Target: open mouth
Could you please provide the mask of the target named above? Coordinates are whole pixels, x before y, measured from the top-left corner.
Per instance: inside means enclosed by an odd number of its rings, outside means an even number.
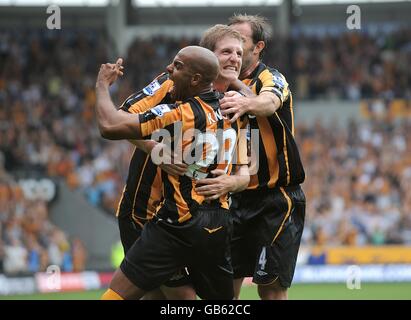
[[[234,66],[227,66],[222,69],[227,70],[228,70],[232,71],[237,72],[238,68]]]

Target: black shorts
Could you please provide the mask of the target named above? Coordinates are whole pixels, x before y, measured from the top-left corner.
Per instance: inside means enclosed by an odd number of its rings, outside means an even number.
[[[134,243],[140,236],[142,231],[142,227],[135,223],[132,218],[131,215],[120,215],[122,216],[118,216],[118,222],[121,242],[123,246],[124,252],[126,254]]]
[[[125,255],[126,255],[129,250],[135,242],[141,235],[142,231],[142,227],[135,222],[130,215],[123,215],[118,217],[118,221],[120,234],[120,238],[122,243]],[[190,278],[186,269],[185,268],[180,270],[176,273],[168,280],[164,284],[165,286],[174,288],[175,287],[179,287],[191,284]]]
[[[234,273],[234,278],[239,278],[252,276],[254,284],[267,285],[279,279],[281,286],[287,288],[291,286],[296,264],[297,256],[304,227],[305,213],[305,196],[300,186],[270,189],[247,190],[232,197],[231,211],[233,218],[233,233],[231,245],[232,261]]]
[[[232,229],[232,220],[228,210],[220,208],[206,208],[200,207],[190,220],[178,225],[172,225],[156,217],[145,224],[141,236],[133,245],[128,252],[120,267],[124,274],[139,288],[148,291],[158,287],[183,268],[187,267],[189,271],[189,276],[198,296],[203,299],[233,299],[233,275],[230,256],[230,244]],[[158,215],[161,216],[161,210]]]

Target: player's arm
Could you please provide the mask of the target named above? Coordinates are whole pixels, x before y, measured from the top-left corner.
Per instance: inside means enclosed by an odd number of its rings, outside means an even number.
[[[150,139],[151,134],[159,129],[164,128],[180,120],[181,120],[181,112],[178,104],[162,104],[155,107],[144,113],[136,114],[130,114],[123,111],[119,112],[114,109],[108,89],[110,84],[116,80],[112,78],[116,71],[107,64],[101,67],[96,87],[96,94],[97,98],[96,109],[97,120],[101,134],[104,138],[113,140],[124,139],[134,140],[145,139]],[[110,74],[112,76],[106,76]]]
[[[159,104],[164,100],[169,99],[168,94],[170,90],[173,86],[173,81],[169,79],[169,75],[166,73],[162,73],[159,75],[143,88],[129,96],[121,105],[118,109],[125,111],[129,113],[141,113],[145,112]],[[129,142],[133,144],[138,148],[149,154],[151,151],[158,143],[154,141],[136,140],[129,140]]]
[[[221,108],[224,115],[228,114],[232,114],[231,119],[232,123],[243,115],[247,113],[256,116],[269,116],[271,115],[280,108],[282,104],[280,99],[274,94],[269,92],[263,92],[256,96],[254,94],[249,96],[243,96],[233,91],[231,91],[226,93],[224,97],[221,101]]]
[[[240,93],[241,95],[246,96],[255,96],[255,94],[253,92],[247,85],[237,78],[230,83],[228,92],[229,91],[236,91]]]
[[[141,139],[141,134],[139,120],[139,116],[135,114],[128,114],[124,112],[120,112],[113,109],[113,104],[107,86],[101,83],[96,83],[96,113],[98,125],[102,138],[113,140],[128,139]]]
[[[129,142],[136,146],[139,149],[143,151],[148,154],[150,154],[152,150],[152,149],[159,143],[153,140],[129,140]]]
[[[162,73],[152,81],[146,87],[127,98],[119,108],[130,113],[143,113],[147,111],[166,100],[171,100],[167,96],[173,86],[173,82],[166,73]],[[168,149],[159,142],[152,140],[128,140],[138,148],[148,154],[150,154],[154,148],[160,148],[164,153]],[[160,163],[159,166],[165,172],[172,175],[184,175],[188,166],[183,163]]]
[[[127,98],[122,104],[119,109],[120,109],[129,113],[143,113],[159,104],[164,103],[164,100],[168,100],[168,102],[171,102],[168,94],[173,86],[173,81],[169,79],[169,75],[166,73],[162,73],[154,79],[146,86],[142,89],[134,93]]]
[[[109,87],[118,77],[123,75],[122,59],[120,57],[115,64],[106,63],[101,65],[96,82],[96,104],[95,111],[100,133],[104,138],[112,140],[125,139],[140,139],[141,137],[139,118],[139,114],[129,114],[121,110],[117,111],[111,99],[109,91]]]
[[[282,105],[285,100],[288,99],[289,94],[288,85],[284,77],[279,72],[266,69],[260,76],[260,80],[262,84],[262,87],[258,95],[247,93],[243,96],[235,92],[227,92],[222,100],[220,104],[224,114],[232,114],[231,119],[232,123],[241,116],[246,113],[256,116],[269,116],[275,113]]]

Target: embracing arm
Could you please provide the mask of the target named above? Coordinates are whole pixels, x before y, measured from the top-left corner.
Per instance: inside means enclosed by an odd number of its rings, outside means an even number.
[[[226,93],[220,104],[222,109],[222,114],[232,114],[231,120],[229,121],[234,122],[245,113],[257,116],[269,116],[273,114],[281,107],[281,101],[274,93],[268,92],[263,92],[258,95],[246,93],[246,96],[242,96],[236,92],[231,91]]]
[[[230,83],[228,92],[229,91],[234,91],[232,90],[239,92],[241,95],[246,96],[255,96],[255,94],[253,92],[247,85],[237,78],[238,79],[236,79]]]
[[[263,92],[256,96],[249,96],[244,98],[248,99],[248,107],[246,113],[256,116],[269,116],[273,114],[281,107],[281,100],[274,94],[270,92]]]
[[[159,143],[153,140],[129,140],[129,142],[136,146],[139,149],[143,151],[148,154],[150,154],[152,150],[152,149]]]
[[[245,96],[241,96],[237,93],[231,92],[226,93],[220,104],[224,114],[231,114],[231,121],[234,121],[245,113],[256,116],[265,117],[273,115],[289,97],[290,93],[288,84],[284,76],[276,70],[271,68],[268,68],[259,74],[258,79],[260,83],[258,91],[258,95],[252,94],[248,92],[244,92]]]

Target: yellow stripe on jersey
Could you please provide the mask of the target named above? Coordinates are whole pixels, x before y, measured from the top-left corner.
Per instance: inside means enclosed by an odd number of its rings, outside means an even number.
[[[291,92],[289,95],[290,103],[291,120],[291,132],[294,138],[295,134],[295,129],[294,120],[293,99]]]
[[[134,220],[137,220],[137,217],[135,213],[135,210],[137,198],[137,194],[139,190],[142,180],[144,177],[144,175],[142,174],[139,179],[135,192],[133,206],[132,212],[132,216]],[[146,158],[141,171],[144,172],[145,169],[149,160],[149,156],[146,156]]]
[[[124,186],[121,197],[118,204],[116,212],[116,217],[119,217],[120,213],[120,209],[122,201],[123,201],[125,192],[126,190],[126,186]]]

